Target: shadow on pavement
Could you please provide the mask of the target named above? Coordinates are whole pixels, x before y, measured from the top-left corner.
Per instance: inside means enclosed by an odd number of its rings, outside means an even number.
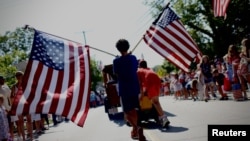
[[[126,125],[126,123],[124,119],[124,115],[123,112],[119,112],[119,113],[113,115],[109,115],[109,120],[114,122],[116,124],[120,126],[122,126]]]
[[[142,122],[141,124],[143,128],[150,130],[157,129],[161,128],[161,126],[157,123],[154,121],[149,120],[151,121]]]
[[[176,115],[168,112],[166,111],[163,112],[169,117],[175,117]]]
[[[160,128],[161,132],[165,132],[172,133],[170,132],[174,133],[183,132],[188,130],[188,128],[184,127],[180,127],[169,125],[169,127],[167,128]]]
[[[141,120],[142,120],[141,123],[144,128],[151,129],[159,129],[163,128],[157,123],[159,121],[155,119],[151,116],[152,117],[148,117],[144,118],[146,119],[145,121],[143,117]],[[112,115],[107,115],[109,118],[109,120],[120,126],[124,126],[125,125],[130,126],[129,123],[127,123],[124,119],[124,114],[123,112],[119,112],[119,113]],[[177,116],[173,114],[165,111],[164,112],[168,117],[172,117]],[[144,115],[142,116],[146,116],[148,115]],[[158,117],[156,114],[156,118]]]
[[[162,126],[158,124],[154,121],[146,121],[148,122],[143,122],[142,125],[142,127],[148,130],[153,130],[157,129],[161,131],[162,132],[169,132],[167,133],[171,132],[169,133],[173,132],[171,133],[177,132],[175,133],[187,131],[189,129],[185,127],[180,127],[174,126],[170,124],[167,128],[163,128]]]

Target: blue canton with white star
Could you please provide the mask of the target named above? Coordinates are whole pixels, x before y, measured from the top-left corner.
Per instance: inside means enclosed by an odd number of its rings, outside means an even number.
[[[173,22],[173,21],[181,19],[175,14],[175,12],[169,8],[166,8],[163,12],[160,18],[156,24],[159,26],[162,26],[160,27],[164,28]]]
[[[37,31],[36,30],[35,35],[32,50],[31,54],[31,58],[32,60],[36,60],[41,62],[45,65],[56,70],[63,70],[64,68],[64,41],[59,39],[44,33],[41,33]]]

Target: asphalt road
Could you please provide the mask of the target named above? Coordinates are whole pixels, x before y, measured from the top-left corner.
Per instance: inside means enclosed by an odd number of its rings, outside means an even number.
[[[156,125],[155,122],[150,120],[149,122],[144,124],[144,132],[148,141],[208,141],[208,125],[214,124],[227,125],[249,125],[250,121],[250,100],[244,101],[234,101],[232,96],[229,92],[229,100],[225,101],[215,100],[210,100],[207,102],[202,101],[182,100],[175,100],[173,96],[164,96],[160,97],[160,101],[164,110],[168,116],[171,123],[169,129],[164,129]],[[45,131],[45,133],[37,137],[35,140],[40,141],[133,141],[130,137],[130,132],[131,128],[125,123],[121,116],[116,120],[109,120],[108,116],[104,111],[104,106],[99,107],[90,109],[86,120],[83,128],[79,127],[75,124],[71,122],[63,122],[54,128],[52,124],[50,129]],[[250,96],[249,92],[248,95]]]

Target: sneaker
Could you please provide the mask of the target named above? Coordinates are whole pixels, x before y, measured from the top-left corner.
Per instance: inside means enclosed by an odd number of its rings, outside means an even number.
[[[27,135],[27,139],[26,140],[28,141],[32,141],[33,139],[33,135],[30,135],[30,133],[27,133],[26,137]]]
[[[29,138],[30,138],[30,133],[27,133],[26,137]]]
[[[136,130],[132,130],[131,133],[131,138],[135,140],[139,139],[138,132]]]
[[[195,97],[195,99],[199,101],[200,100],[202,100],[198,97]]]
[[[138,133],[139,141],[146,141],[146,138],[143,133],[143,128],[141,127],[138,128]]]
[[[43,131],[48,130],[48,128],[44,127],[40,129]]]
[[[225,98],[223,97],[221,97],[220,100],[225,100]]]
[[[166,116],[165,116],[161,119],[162,127],[163,127],[167,128],[169,126],[170,122]]]
[[[212,94],[214,98],[217,98],[216,94],[214,93]]]
[[[44,133],[45,132],[40,130],[35,132],[37,133],[35,134],[40,135]]]
[[[244,98],[243,97],[241,98],[236,99],[236,101],[244,101]]]
[[[228,100],[228,98],[226,97],[222,97],[218,100]]]
[[[22,138],[19,136],[17,136],[17,141],[22,141]]]

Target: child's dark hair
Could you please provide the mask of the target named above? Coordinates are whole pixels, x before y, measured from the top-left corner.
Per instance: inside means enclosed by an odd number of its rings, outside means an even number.
[[[218,69],[215,69],[211,72],[214,74],[218,73]]]
[[[119,39],[116,43],[116,47],[118,51],[123,52],[124,52],[128,51],[129,47],[130,47],[129,42],[125,39]]]
[[[175,75],[174,73],[174,78],[178,78],[179,76],[177,72]]]
[[[197,83],[198,85],[198,80],[197,79],[193,79],[192,82],[192,88],[196,88]]]
[[[139,63],[139,67],[142,68],[147,68],[147,62],[144,60],[140,60]]]

